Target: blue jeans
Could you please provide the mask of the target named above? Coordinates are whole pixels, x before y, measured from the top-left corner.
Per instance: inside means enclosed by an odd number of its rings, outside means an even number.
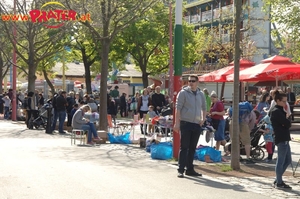
[[[193,123],[182,121],[180,123],[180,137],[181,135],[180,142],[180,147],[178,164],[179,168],[178,167],[178,172],[183,173],[185,169],[186,166],[187,170],[188,171],[193,171],[194,169],[193,163],[195,151],[199,138],[200,135],[202,131],[200,124]]]
[[[9,107],[6,107],[5,105],[4,110],[4,119],[9,119]]]
[[[94,138],[98,137],[98,135],[94,124],[90,122],[87,123],[81,126],[81,129],[85,131],[88,131],[88,142],[91,142],[92,140],[92,135]]]
[[[63,132],[63,127],[65,120],[66,116],[66,112],[64,111],[54,111],[54,116],[52,126],[52,131],[54,131],[56,127],[56,123],[58,118],[59,120],[59,133],[63,133],[64,131]]]
[[[214,134],[214,137],[215,141],[221,141],[225,140],[225,120],[220,120],[219,123],[218,128]]]
[[[281,142],[277,144],[277,151],[278,155],[275,169],[276,175],[276,179],[274,180],[278,183],[276,184],[281,184],[282,182],[282,178],[283,174],[286,170],[289,165],[290,165],[292,160],[291,157],[291,151],[290,146],[288,141],[284,141],[286,142]]]

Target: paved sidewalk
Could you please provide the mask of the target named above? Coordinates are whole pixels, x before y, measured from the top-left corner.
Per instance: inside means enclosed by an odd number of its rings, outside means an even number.
[[[253,192],[253,198],[300,198],[300,178],[284,177],[284,180],[293,187],[293,190],[287,191],[274,189],[271,185],[274,178],[266,178],[262,177],[248,178],[222,177],[213,178],[209,176],[203,176],[203,180],[199,179],[195,180],[195,183],[199,184],[203,184],[203,181],[209,181],[211,186],[221,190],[227,189],[238,190],[242,190],[246,192]],[[71,142],[67,141],[64,139],[70,139],[70,135],[49,135],[44,133],[44,130],[29,130],[25,128],[25,124],[18,122],[5,121],[1,120],[0,123],[2,130],[0,133],[0,139],[48,139],[51,146],[53,145],[53,141],[57,140],[57,146],[61,146],[61,144],[67,144]],[[135,160],[139,159],[146,162],[150,161],[155,163],[158,165],[164,165],[172,169],[171,170],[174,174],[175,179],[177,180],[176,175],[176,166],[172,162],[166,161],[151,160],[150,154],[146,152],[137,145],[126,145],[105,144],[95,147],[83,147],[84,151],[96,152],[100,149],[106,152],[107,155],[112,154],[117,154],[128,158],[131,160]],[[300,143],[296,142],[291,142],[293,165],[296,165],[296,163],[300,157]],[[145,136],[140,133],[139,126],[135,126],[135,139]],[[204,136],[200,136],[199,144],[205,144],[210,146],[211,143],[206,143]],[[51,158],[57,155],[54,150],[53,153],[47,151],[47,157]],[[269,164],[261,162],[256,164],[258,164],[274,168],[275,164]],[[68,144],[68,151],[77,151],[77,149],[82,147],[70,147]],[[292,137],[300,137],[300,132],[293,132]],[[206,163],[195,161],[195,164],[206,164]],[[300,167],[296,175],[300,177]],[[113,160],[114,155],[108,157]],[[78,156],[79,160],[81,161],[82,157]],[[257,193],[263,197],[258,197]],[[241,198],[247,198],[246,195]],[[219,197],[210,197],[214,199]],[[130,167],[130,163],[126,166]],[[289,170],[291,170],[290,166]]]

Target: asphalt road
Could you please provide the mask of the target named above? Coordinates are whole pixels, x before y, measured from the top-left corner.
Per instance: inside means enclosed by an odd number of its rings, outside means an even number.
[[[92,199],[101,198],[118,199],[122,198],[139,199],[184,199],[204,199],[208,198],[212,199],[217,198],[227,199],[238,198],[248,199],[253,198],[260,199],[269,197],[254,193],[249,192],[240,185],[232,185],[226,182],[206,176],[200,178],[192,177],[187,177],[183,179],[177,178],[176,166],[164,161],[151,160],[149,154],[139,148],[126,145],[114,145],[106,144],[99,147],[89,147],[71,146],[69,137],[58,135],[46,135],[44,131],[30,130],[25,130],[24,125],[14,124],[7,121],[0,121],[0,157],[1,161],[0,170],[0,199],[65,199],[69,198],[76,199]]]

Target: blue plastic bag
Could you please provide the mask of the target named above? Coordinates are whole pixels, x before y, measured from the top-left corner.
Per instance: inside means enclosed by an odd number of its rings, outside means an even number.
[[[221,162],[222,157],[221,156],[221,151],[215,150],[214,148],[210,147],[204,147],[197,149],[195,153],[195,157],[196,159],[201,161],[205,161],[205,155],[209,155],[211,160],[214,162]]]
[[[111,144],[130,144],[132,143],[130,139],[130,132],[127,132],[127,133],[120,135],[114,136],[113,134],[109,133],[108,134],[108,138]]]
[[[150,147],[151,157],[152,159],[167,160],[172,158],[173,156],[173,150],[172,143],[168,142],[163,142],[156,144],[152,144]]]

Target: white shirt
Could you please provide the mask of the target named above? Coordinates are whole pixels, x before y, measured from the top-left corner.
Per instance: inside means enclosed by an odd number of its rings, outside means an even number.
[[[148,105],[149,99],[149,95],[143,96],[145,95],[140,96],[142,97],[142,103],[140,109],[142,111],[148,111]]]

